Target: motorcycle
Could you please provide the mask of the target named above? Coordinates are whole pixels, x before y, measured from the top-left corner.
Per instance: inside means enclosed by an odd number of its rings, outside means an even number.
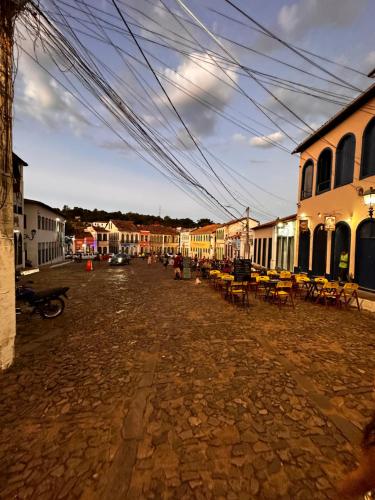
[[[24,285],[16,285],[16,302],[19,303],[21,302],[28,305],[31,309],[31,314],[38,313],[45,319],[52,319],[61,315],[65,307],[65,303],[62,297],[68,298],[66,294],[69,289],[68,287],[64,287],[49,289],[38,292],[34,291],[31,287]],[[21,308],[17,306],[16,311],[17,316],[23,312]],[[19,281],[20,277],[16,277],[16,281]]]

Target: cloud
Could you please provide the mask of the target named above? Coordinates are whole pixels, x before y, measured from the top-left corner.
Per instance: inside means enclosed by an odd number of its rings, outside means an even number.
[[[227,70],[227,77],[220,68],[215,65],[212,59],[207,54],[201,53],[192,53],[189,57],[185,58],[176,70],[166,69],[164,72],[166,76],[172,83],[166,83],[167,92],[178,111],[191,129],[193,133],[199,137],[208,136],[212,134],[214,130],[218,116],[214,111],[197,101],[197,99],[203,100],[220,111],[224,109],[230,101],[233,95],[233,90],[221,80],[231,83],[229,77],[236,81],[238,77],[234,72]],[[169,106],[165,98],[162,102],[164,106]],[[194,58],[200,58],[195,62]]]
[[[277,22],[279,26],[289,39],[295,39],[305,34],[312,29],[326,26],[339,27],[345,27],[351,25],[355,19],[368,4],[368,0],[302,0],[299,2],[288,5],[284,5],[279,12]]]
[[[282,132],[278,131],[268,135],[253,137],[249,140],[249,144],[254,147],[263,148],[268,148],[273,147],[272,141],[273,142],[279,142],[283,140],[285,136]]]
[[[246,141],[246,136],[240,133],[236,133],[232,135],[232,138],[233,142],[238,143],[245,143]]]
[[[91,124],[88,116],[71,94],[62,88],[53,77],[44,70],[41,66],[45,67],[52,75],[56,68],[55,64],[46,52],[42,51],[36,43],[35,48],[40,66],[25,53],[21,51],[18,64],[18,72],[16,82],[15,106],[19,116],[26,115],[39,121],[50,128],[59,129],[68,126],[76,135],[81,135]],[[34,46],[32,41],[26,37],[22,37],[20,45],[30,54],[34,57]]]

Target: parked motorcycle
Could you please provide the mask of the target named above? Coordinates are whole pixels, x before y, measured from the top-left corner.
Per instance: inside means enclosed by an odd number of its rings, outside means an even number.
[[[64,287],[49,289],[38,292],[34,291],[31,287],[24,285],[16,285],[16,304],[23,303],[31,308],[31,314],[38,313],[40,314],[42,318],[51,319],[58,317],[64,311],[65,303],[63,297],[68,298],[66,294],[69,289],[68,287]],[[22,313],[22,308],[18,307],[16,309],[16,314],[18,315]],[[20,277],[16,277],[16,281],[19,281]]]

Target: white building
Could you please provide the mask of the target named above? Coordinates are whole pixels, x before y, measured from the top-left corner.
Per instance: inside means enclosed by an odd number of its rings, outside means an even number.
[[[290,216],[274,220],[270,222],[259,225],[253,229],[254,233],[253,256],[253,262],[267,269],[280,269],[294,271],[294,253],[296,225],[296,214]]]
[[[24,221],[25,256],[26,260],[30,261],[33,267],[56,263],[64,260],[65,225],[65,221],[60,213],[56,210],[41,202],[33,200],[25,199],[24,204],[25,217]]]
[[[177,228],[177,230],[179,234],[179,251],[182,255],[187,257],[191,256],[190,243],[191,238],[190,234],[192,230],[193,229],[189,229]]]
[[[14,228],[14,250],[15,268],[18,269],[25,267],[25,258],[24,235],[24,199],[23,195],[24,191],[23,184],[23,167],[29,165],[25,162],[14,153],[13,154],[13,206]]]

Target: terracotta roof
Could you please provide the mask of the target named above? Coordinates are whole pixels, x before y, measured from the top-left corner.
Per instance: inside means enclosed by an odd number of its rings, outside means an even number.
[[[221,225],[222,224],[210,224],[196,229],[190,233],[195,235],[198,234],[203,234],[212,233],[216,231]]]
[[[253,230],[264,229],[262,228],[272,227],[276,225],[277,223],[281,222],[285,222],[293,220],[297,218],[297,214],[292,214],[294,215],[286,216],[288,217],[279,218],[275,220],[256,226],[252,228]]]
[[[303,151],[316,142],[321,138],[351,115],[361,107],[367,103],[371,98],[375,97],[375,84],[372,84],[368,89],[363,92],[326,122],[319,128],[311,134],[292,151],[292,154],[298,153]]]
[[[119,231],[124,232],[139,232],[139,230],[135,224],[131,221],[117,220],[111,220],[112,224],[116,226]]]
[[[98,226],[92,226],[91,225],[90,230],[92,230],[98,233],[109,233],[110,231],[102,227]]]
[[[176,235],[177,233],[176,229],[175,229],[171,227],[159,225],[150,225],[148,226],[144,226],[143,229],[149,231],[151,235],[152,234]]]
[[[76,239],[93,238],[92,234],[88,231],[76,230],[74,234],[74,236]]]

